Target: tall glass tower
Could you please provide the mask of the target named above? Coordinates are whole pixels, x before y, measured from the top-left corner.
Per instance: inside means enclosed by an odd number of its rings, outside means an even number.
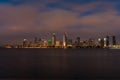
[[[106,45],[108,48],[110,43],[109,40],[109,36],[106,36]]]
[[[67,47],[67,37],[65,32],[63,35],[63,47]]]
[[[55,46],[56,44],[56,37],[55,33],[53,33],[52,38],[52,46]]]
[[[112,36],[112,41],[113,45],[116,45],[116,37],[114,36]]]
[[[77,39],[77,46],[80,46],[80,37],[75,38]]]

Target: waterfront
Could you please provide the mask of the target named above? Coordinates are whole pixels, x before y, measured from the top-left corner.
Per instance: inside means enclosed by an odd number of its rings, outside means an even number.
[[[0,49],[0,78],[4,79],[9,78],[9,79],[13,78],[22,79],[62,79],[103,79],[116,79],[120,78],[119,76],[120,72],[120,50],[101,49],[78,49],[56,49],[52,48],[54,49]]]

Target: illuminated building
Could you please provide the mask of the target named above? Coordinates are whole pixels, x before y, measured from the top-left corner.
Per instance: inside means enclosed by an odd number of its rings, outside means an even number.
[[[43,42],[43,46],[46,47],[47,47],[48,43],[47,40],[44,40]]]
[[[116,45],[116,37],[114,36],[112,36],[112,41],[113,45]]]
[[[98,46],[100,46],[101,42],[101,38],[98,38]]]
[[[55,33],[53,33],[52,40],[52,46],[55,46],[56,44],[56,37]]]
[[[106,47],[107,38],[104,38],[104,47]]]
[[[80,37],[77,37],[77,46],[80,46]]]
[[[46,39],[41,39],[41,41],[40,45],[43,46],[47,46],[48,43]]]
[[[52,44],[52,40],[49,39],[48,42],[48,46],[51,46]]]
[[[8,44],[8,45],[5,46],[5,48],[13,48],[13,46],[12,46]]]
[[[106,36],[106,46],[109,47],[109,36]]]
[[[39,38],[37,43],[40,47],[42,41],[41,38]]]
[[[63,35],[63,47],[67,47],[67,37],[65,32]]]
[[[72,39],[68,39],[67,42],[68,45],[72,45]]]
[[[34,43],[37,43],[38,42],[38,38],[36,36],[34,39]]]
[[[60,41],[56,41],[56,45],[54,46],[59,47],[60,47]]]
[[[90,38],[88,41],[89,47],[94,47],[95,45],[94,40]]]
[[[21,45],[15,45],[17,49],[18,48],[70,48],[68,47],[75,48],[106,48],[115,47],[119,47],[120,45],[117,41],[116,43],[116,37],[114,36],[112,36],[112,41],[109,41],[109,36],[107,36],[104,38],[98,38],[98,42],[95,41],[95,39],[91,39],[91,38],[87,40],[83,41],[82,42],[80,37],[76,37],[76,39],[74,40],[68,38],[66,33],[63,34],[63,40],[61,41],[56,41],[56,34],[54,33],[53,32],[52,37],[51,39],[46,38],[48,39],[45,39],[35,37],[34,36],[33,41],[30,41],[26,39],[23,40],[23,44]],[[8,46],[7,46],[8,48],[10,47]],[[111,44],[112,42],[112,46]]]
[[[98,39],[99,45],[99,46],[103,48],[104,46],[104,39],[100,38]]]
[[[27,39],[24,39],[23,42],[23,47],[27,47],[28,42]]]
[[[83,43],[82,47],[86,48],[86,46],[87,48],[89,44],[87,40],[85,41],[83,41]]]
[[[72,47],[73,43],[72,44],[72,39],[68,39],[67,42],[67,47]]]

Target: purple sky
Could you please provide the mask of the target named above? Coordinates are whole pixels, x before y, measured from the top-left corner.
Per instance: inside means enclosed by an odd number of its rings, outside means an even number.
[[[119,39],[120,25],[120,0],[0,0],[0,43],[13,43],[13,41],[18,42],[22,41],[25,38],[34,38],[35,36],[40,37],[45,37],[51,38],[51,33],[55,32],[59,37],[63,37],[61,36],[63,32],[68,32],[68,34],[72,34],[72,36],[79,36],[84,39],[92,37],[101,36],[112,35],[116,35]]]

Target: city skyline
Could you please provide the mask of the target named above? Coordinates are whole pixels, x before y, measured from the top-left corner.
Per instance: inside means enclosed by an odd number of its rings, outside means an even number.
[[[108,35],[105,37],[100,37],[96,39],[92,38],[90,38],[86,40],[80,39],[82,38],[77,36],[75,39],[70,38],[68,34],[65,32],[63,35],[62,40],[58,40],[56,34],[57,33],[52,33],[51,38],[47,39],[47,38],[34,37],[33,40],[25,39],[22,40],[21,42],[22,42],[21,44],[14,42],[14,45],[10,44],[3,45],[5,46],[0,45],[1,48],[117,48],[117,50],[120,46],[120,41],[119,43],[116,39],[116,36],[112,35],[113,36],[108,36]]]
[[[64,32],[68,32],[68,34],[72,34],[72,36],[76,35],[76,37],[78,36],[84,38],[82,39],[87,39],[93,37],[93,38],[96,37],[110,35],[116,35],[119,42],[120,38],[119,32],[120,26],[119,20],[120,18],[119,14],[120,11],[119,0],[72,0],[0,0],[0,43],[7,43],[18,42],[24,39],[25,38],[33,38],[34,36],[43,37],[47,34],[48,38],[52,36],[49,36],[49,33],[56,33],[58,37],[57,37],[59,40],[59,36],[62,36]]]
[[[110,41],[112,44],[112,38],[113,36],[117,37],[116,39],[119,44],[120,42],[120,41],[118,37],[115,35],[101,35],[97,36],[96,34],[94,35],[89,35],[89,37],[82,36],[78,33],[69,32],[66,32],[62,33],[46,33],[40,34],[33,36],[34,35],[28,36],[26,36],[22,38],[18,39],[17,38],[13,40],[9,41],[9,39],[7,42],[7,40],[2,43],[1,41],[0,44],[1,45],[10,45],[23,44],[23,41],[26,40],[32,42],[30,41],[34,42],[35,38],[40,39],[49,40],[53,40],[54,34],[55,36],[55,40],[58,41],[63,41],[63,37],[64,35],[69,39],[67,40],[72,40],[74,44],[74,42],[78,39],[76,38],[80,38],[81,41],[89,41],[89,39],[92,39],[96,42],[100,41],[99,40],[99,38],[103,39],[107,37],[107,36],[110,37],[111,40]]]

